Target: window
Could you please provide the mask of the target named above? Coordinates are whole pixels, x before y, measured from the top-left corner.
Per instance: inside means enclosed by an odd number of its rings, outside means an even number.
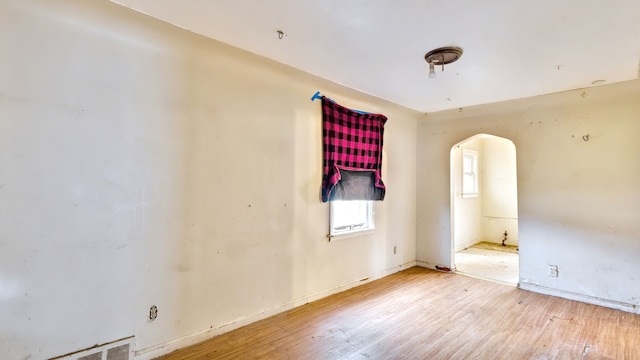
[[[477,151],[466,149],[462,149],[462,197],[465,198],[477,197],[479,192],[478,189],[478,155]]]
[[[374,220],[373,201],[330,201],[330,237],[346,234],[350,234],[375,229]]]

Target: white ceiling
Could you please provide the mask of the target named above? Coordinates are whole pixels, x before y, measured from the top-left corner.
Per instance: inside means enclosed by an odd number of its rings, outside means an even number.
[[[459,0],[445,1],[423,0],[181,0],[111,0],[123,5],[194,32],[275,60],[307,72],[422,112],[432,112],[593,86],[594,80],[604,80],[609,84],[638,78],[640,59],[640,0]],[[445,72],[437,71],[437,79],[429,79],[424,53],[441,46],[458,46],[465,50],[460,60],[445,67]],[[283,39],[278,38],[278,29],[284,32]]]

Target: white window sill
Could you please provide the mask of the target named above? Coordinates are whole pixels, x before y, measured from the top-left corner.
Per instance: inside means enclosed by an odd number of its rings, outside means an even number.
[[[479,197],[479,193],[465,193],[461,194],[461,196],[463,199],[470,198],[475,198]]]
[[[330,242],[333,241],[345,239],[354,237],[370,235],[374,233],[375,232],[375,228],[370,228],[366,229],[342,232],[335,234],[330,234],[326,237],[328,237]]]

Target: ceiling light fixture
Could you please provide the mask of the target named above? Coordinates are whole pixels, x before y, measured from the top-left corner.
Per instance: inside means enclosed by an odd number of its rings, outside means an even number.
[[[461,56],[463,52],[462,48],[456,47],[443,47],[441,48],[435,49],[429,52],[424,56],[425,60],[429,65],[429,78],[433,79],[436,77],[435,68],[436,65],[442,66],[442,71],[444,71],[444,65],[452,63],[458,60]]]

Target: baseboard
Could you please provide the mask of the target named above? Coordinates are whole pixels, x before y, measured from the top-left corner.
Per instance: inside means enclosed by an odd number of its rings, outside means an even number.
[[[248,315],[230,322],[202,330],[192,334],[150,347],[135,351],[135,360],[146,360],[151,359],[168,354],[176,350],[205,341],[209,339],[252,323],[275,315],[280,313],[323,298],[367,283],[406,269],[416,266],[416,261],[412,261],[399,265],[386,270],[380,273],[371,275],[363,279],[354,281],[323,291],[303,297],[273,308],[256,313]]]
[[[446,266],[442,265],[434,264],[424,261],[417,260],[416,262],[416,266],[444,272],[448,272],[452,273],[456,271],[455,266],[454,268],[450,268]]]
[[[585,295],[546,287],[535,284],[528,283],[520,281],[517,286],[518,288],[529,291],[554,296],[586,303],[624,311],[636,314],[640,314],[640,305],[636,305],[622,302]],[[433,264],[425,261],[416,260],[416,265],[420,267],[441,271],[448,271],[445,266]],[[455,272],[455,268],[450,270],[450,272]],[[507,284],[512,286],[512,284]]]
[[[518,287],[521,289],[543,294],[548,295],[555,296],[567,299],[614,309],[636,314],[640,314],[640,306],[632,304],[606,299],[571,292],[547,287],[535,284],[520,281]]]

